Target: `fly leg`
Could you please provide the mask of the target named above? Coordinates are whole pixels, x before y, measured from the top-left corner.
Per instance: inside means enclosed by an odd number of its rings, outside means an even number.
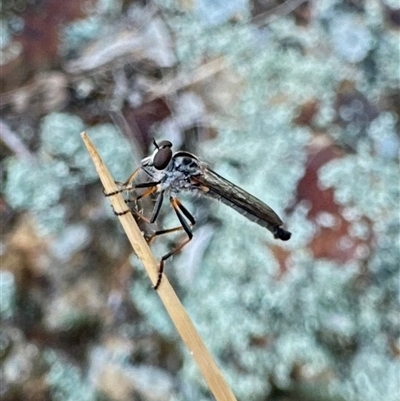
[[[191,228],[196,222],[194,218],[191,214],[181,203],[177,198],[170,197],[170,202],[181,224],[181,226],[165,230],[158,231],[152,235],[149,240],[148,240],[150,244],[156,236],[166,234],[172,232],[178,231],[183,229],[187,235],[188,238],[172,250],[163,256],[162,257],[160,262],[158,276],[157,281],[153,288],[157,290],[161,282],[165,263],[165,261],[176,253],[180,251],[183,247],[189,243],[193,237],[192,229]],[[186,221],[185,217],[189,220],[191,224]]]
[[[124,191],[132,191],[133,189],[142,188],[148,188],[144,193],[133,199],[129,199],[125,200],[126,203],[130,203],[135,202],[142,198],[150,195],[157,191],[157,186],[160,182],[158,181],[154,181],[156,182],[151,182],[141,183],[134,186],[127,187],[117,191],[107,194],[105,194],[106,197],[111,196]],[[123,215],[130,212],[137,214],[140,217],[147,222],[149,222],[148,219],[147,219],[138,212],[131,208],[128,209],[122,212],[118,213],[114,211],[114,214],[118,216]]]
[[[138,174],[141,170],[141,167],[138,167],[128,178],[124,183],[119,182],[115,182],[117,185],[121,187],[121,188],[116,191],[114,191],[109,193],[105,193],[103,194],[107,197],[120,193],[128,191],[131,191],[138,188],[146,188],[154,186],[160,183],[160,181],[148,182],[135,185],[133,185],[133,181]],[[140,196],[143,197],[144,195]]]
[[[176,227],[168,229],[160,230],[154,232],[151,236],[146,239],[149,245],[151,245],[154,240],[156,239],[156,237],[178,231],[184,230],[184,229],[183,225],[181,225]],[[194,218],[191,214],[181,203],[177,198],[174,198],[177,203],[179,208],[182,212],[187,218],[190,222],[189,227],[191,228],[190,229],[194,226],[196,222]],[[158,207],[162,207],[157,205],[160,200],[160,198],[158,198],[154,209],[152,219],[148,221],[151,223],[155,222],[156,218],[158,217],[158,213],[159,211]],[[176,210],[175,207],[174,210]]]
[[[132,183],[134,179],[140,171],[142,167],[138,167],[128,178],[124,183],[118,182],[115,183],[122,188],[119,189],[119,190],[112,192],[108,193],[104,193],[106,197],[114,195],[118,193],[122,193],[122,192],[131,190],[135,189],[135,186],[132,186]]]
[[[134,209],[130,209],[130,213],[131,212],[135,214],[149,224],[153,224],[156,220],[160,212],[164,197],[164,192],[160,192],[157,198],[152,214],[151,218],[149,219],[145,217]],[[125,202],[135,202],[140,199],[153,193],[157,191],[157,187],[152,187],[136,198],[134,199],[129,199]]]
[[[134,188],[148,188],[147,190],[140,195],[135,198],[129,198],[125,200],[125,204],[134,203],[136,207],[137,205],[137,201],[145,197],[149,196],[157,191],[157,188],[158,182],[152,182],[148,183],[139,184]],[[144,217],[142,213],[138,212],[134,207],[129,207],[129,209],[116,215],[122,215],[130,212],[134,214],[139,217],[147,223],[150,223],[150,220]]]

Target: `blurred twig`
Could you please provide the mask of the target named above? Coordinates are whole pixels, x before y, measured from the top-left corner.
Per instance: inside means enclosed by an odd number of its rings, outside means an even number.
[[[297,8],[308,0],[288,0],[283,3],[277,6],[272,9],[262,13],[258,15],[252,19],[252,23],[260,27],[267,25],[284,16],[285,16],[293,11]]]
[[[188,315],[170,284],[166,276],[164,275],[157,291],[165,307],[183,340],[196,361],[201,371],[203,376],[215,398],[219,401],[235,401],[236,399],[234,395],[228,386],[220,371],[196,330]],[[150,249],[134,219],[131,213],[127,213],[119,216],[120,221],[129,239],[134,250],[142,262],[153,284],[157,282],[159,264]],[[110,193],[118,190],[114,181],[86,133],[82,133],[82,138],[92,158],[106,193]],[[116,213],[123,212],[127,207],[122,194],[117,194],[109,198]]]
[[[223,57],[218,57],[200,66],[190,73],[183,73],[178,75],[170,80],[166,80],[162,83],[157,85],[153,85],[148,96],[146,97],[146,101],[148,102],[161,97],[167,96],[173,93],[175,93],[184,88],[209,78],[214,75],[222,71],[227,67]]]
[[[33,155],[21,140],[16,133],[11,130],[7,124],[0,120],[0,138],[8,148],[14,152],[16,156],[32,161],[36,159]]]

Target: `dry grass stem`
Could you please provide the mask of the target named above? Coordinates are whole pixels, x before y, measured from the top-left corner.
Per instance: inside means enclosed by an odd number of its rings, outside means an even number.
[[[157,291],[166,309],[184,342],[196,361],[201,371],[203,376],[216,400],[221,401],[232,401],[236,399],[198,333],[165,275],[163,275],[162,281]],[[118,217],[128,237],[135,252],[138,256],[143,264],[153,284],[157,281],[159,263],[152,253],[131,213],[127,213]],[[113,179],[90,140],[84,131],[82,138],[92,158],[106,193],[114,192],[118,189]],[[122,194],[117,194],[109,198],[113,207],[116,212],[123,212],[127,208]]]

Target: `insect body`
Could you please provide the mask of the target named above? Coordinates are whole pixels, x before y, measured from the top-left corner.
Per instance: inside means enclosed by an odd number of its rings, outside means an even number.
[[[177,197],[180,192],[185,191],[216,199],[231,207],[250,220],[271,231],[275,238],[285,241],[290,239],[291,233],[282,228],[283,223],[277,214],[268,206],[260,200],[219,175],[211,169],[194,155],[184,151],[172,152],[172,143],[168,141],[162,141],[158,143],[154,142],[156,149],[152,155],[143,159],[140,166],[128,179],[125,183],[121,184],[121,190],[106,195],[110,196],[121,191],[131,191],[138,188],[147,188],[145,192],[136,198],[136,200],[154,193],[158,195],[152,215],[149,222],[153,223],[157,218],[164,199],[164,194],[169,194],[171,204],[182,226],[166,230],[158,231],[151,236],[150,243],[155,236],[183,229],[189,238],[172,251],[161,258],[158,280],[153,288],[157,289],[161,281],[165,260],[181,249],[193,238],[192,227],[195,223],[195,219],[191,214],[181,203]],[[152,181],[134,185],[133,180],[142,169],[151,179]]]

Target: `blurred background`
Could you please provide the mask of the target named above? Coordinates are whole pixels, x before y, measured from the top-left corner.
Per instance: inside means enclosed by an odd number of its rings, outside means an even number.
[[[280,216],[293,235],[289,242],[275,241],[270,233],[218,202],[183,195],[181,200],[197,219],[193,242],[166,264],[166,272],[239,401],[392,401],[400,399],[399,114],[400,9],[397,0],[300,1],[296,0],[169,0],[151,1],[119,0],[2,0],[0,21],[1,37],[0,151],[1,161],[1,271],[0,396],[5,401],[204,401],[213,400],[193,361],[176,332],[115,217],[79,135],[86,129],[117,181],[124,181],[152,149],[151,138],[171,140],[175,150],[185,149],[198,155],[220,174],[268,203]],[[167,201],[156,225],[141,224],[144,231],[172,227],[178,223]],[[159,257],[183,238],[179,235],[171,235],[155,240],[153,250]],[[152,201],[143,204],[144,214],[151,215]]]

